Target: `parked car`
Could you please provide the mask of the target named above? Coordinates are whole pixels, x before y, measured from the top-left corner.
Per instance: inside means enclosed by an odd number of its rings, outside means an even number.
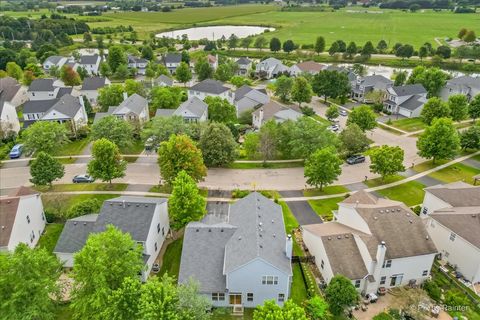
[[[343,110],[340,110],[339,113],[341,116],[347,116],[348,115],[347,111]]]
[[[86,175],[76,175],[72,180],[73,183],[92,183],[96,180],[90,176],[85,174]]]
[[[338,124],[334,124],[330,126],[329,125],[328,130],[335,132],[339,130],[340,128],[340,126]]]
[[[152,267],[152,272],[157,273],[160,271],[160,267],[158,263],[154,263]]]
[[[9,154],[10,159],[16,159],[21,157],[23,149],[23,144],[16,144],[11,150]]]
[[[366,159],[365,156],[361,155],[354,155],[347,158],[346,162],[351,165],[365,162]]]

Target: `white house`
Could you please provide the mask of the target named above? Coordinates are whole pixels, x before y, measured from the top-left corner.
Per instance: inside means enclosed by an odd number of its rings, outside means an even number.
[[[11,77],[6,77],[4,78],[0,78],[0,91],[2,91],[4,95],[4,99],[8,102],[15,107],[20,106],[28,100],[27,92],[27,88],[21,85],[18,81]]]
[[[410,84],[410,85],[390,87],[386,89],[386,99],[383,104],[385,109],[393,114],[399,114],[409,118],[415,117],[419,117],[423,108],[423,107],[427,100],[427,90],[420,84]]]
[[[393,85],[393,81],[381,75],[369,75],[371,76],[359,77],[351,83],[351,97],[355,100],[361,102],[373,102],[372,100],[368,99],[367,94],[373,91],[380,92],[382,96],[382,100],[387,91],[387,89]]]
[[[282,105],[275,101],[271,101],[256,109],[252,114],[252,123],[255,128],[259,128],[266,122],[273,119],[275,122],[280,123],[289,120],[295,121],[302,117],[302,113]]]
[[[246,111],[252,110],[257,107],[265,104],[269,102],[270,98],[267,93],[265,89],[255,89],[250,87],[246,85],[244,85],[237,89],[234,93],[234,103],[237,112],[237,116]]]
[[[231,90],[227,87],[221,82],[216,80],[210,79],[206,79],[198,83],[188,89],[188,98],[196,97],[203,101],[207,96],[218,97],[225,99],[230,103],[233,104],[234,95]]]
[[[221,307],[237,306],[252,308],[262,304],[267,300],[275,300],[280,306],[289,298],[292,279],[292,271],[291,262],[293,242],[291,236],[286,234],[281,207],[257,192],[254,192],[230,205],[227,216],[222,219],[205,219],[200,222],[192,222],[188,224],[185,230],[179,274],[179,283],[186,283],[191,277],[200,283],[199,292],[208,298],[214,306]]]
[[[480,77],[476,77],[465,75],[448,80],[444,88],[440,92],[440,96],[443,100],[447,101],[451,95],[460,94],[465,95],[469,101],[477,95],[480,94]]]
[[[63,66],[68,60],[68,58],[67,57],[59,56],[49,56],[43,63],[43,68],[45,71],[49,71],[52,67],[56,67],[60,70]]]
[[[128,58],[128,67],[130,68],[134,68],[136,69],[138,74],[143,75],[145,75],[147,66],[148,64],[148,60],[138,57],[131,55],[129,55]]]
[[[76,65],[78,70],[78,66],[84,69],[88,72],[89,75],[98,75],[99,73],[99,69],[101,61],[101,57],[99,55],[96,54],[92,55],[82,55]]]
[[[29,87],[27,92],[28,94],[28,98],[30,101],[54,99],[57,98],[58,90],[62,87],[64,87],[64,83],[59,80],[50,78],[44,78],[38,79],[33,80]]]
[[[85,96],[92,105],[96,105],[98,104],[98,100],[99,90],[102,88],[107,86],[111,84],[110,80],[108,78],[93,76],[95,77],[89,77],[84,79],[80,91],[83,96]]]
[[[62,123],[69,123],[71,127],[74,132],[78,129],[87,125],[88,123],[88,115],[87,115],[82,97],[76,97],[69,94],[65,94],[54,103],[51,108],[46,111],[40,119],[42,121],[54,121]]]
[[[303,240],[325,281],[329,283],[333,276],[341,274],[350,279],[359,292],[363,294],[374,293],[381,287],[389,288],[411,284],[421,284],[429,275],[437,250],[421,219],[401,202],[378,198],[364,191],[358,191],[348,198],[339,203],[339,209],[334,214],[335,221],[321,224],[302,225]]]
[[[314,75],[327,68],[327,66],[313,61],[303,61],[305,62],[298,63],[289,68],[289,71],[292,76],[298,76],[304,74],[309,74]]]
[[[164,58],[164,63],[168,70],[169,70],[170,74],[174,74],[175,73],[177,68],[180,64],[182,61],[182,54],[180,53],[167,53]]]
[[[252,66],[252,61],[249,59],[245,57],[240,57],[236,62],[236,63],[238,66],[238,68],[237,75],[246,76],[251,68]]]
[[[258,77],[263,78],[270,79],[275,77],[283,73],[287,73],[290,69],[286,66],[279,60],[275,58],[268,58],[264,60],[259,62],[256,66],[256,73]]]
[[[91,233],[97,233],[105,231],[108,225],[112,225],[119,229],[125,233],[129,233],[133,240],[143,246],[143,259],[145,264],[145,268],[142,274],[142,280],[145,281],[147,277],[169,231],[169,221],[167,199],[163,198],[133,197],[127,196],[123,196],[104,201],[100,214],[90,214],[67,220],[64,228],[55,247],[54,252],[59,259],[64,263],[64,267],[70,268],[74,266],[74,254],[82,249]]]
[[[153,82],[154,82],[154,85],[164,87],[172,87],[173,85],[173,79],[165,75],[160,75],[160,76],[156,78]]]
[[[425,189],[425,195],[422,207],[421,217],[425,218],[428,233],[441,254],[441,259],[456,267],[456,270],[462,274],[464,278],[473,283],[480,283],[480,187],[475,187],[463,182],[449,183],[451,184],[433,186]]]
[[[185,122],[203,122],[208,120],[208,105],[203,101],[196,97],[193,97],[184,102],[176,109],[157,109],[155,116],[158,117],[181,116]]]
[[[214,55],[208,54],[207,56],[207,60],[211,68],[215,71],[218,67],[218,54]]]
[[[18,134],[20,127],[20,122],[19,122],[15,106],[14,106],[5,99],[5,93],[0,89],[0,130],[3,136],[4,137],[0,136],[0,138],[9,136],[13,133]]]
[[[0,251],[13,251],[19,243],[26,243],[31,248],[35,247],[45,228],[46,223],[43,206],[40,194],[26,187],[21,187],[11,195],[0,198]]]
[[[95,115],[94,122],[96,122],[102,118],[109,115],[113,115],[124,120],[129,121],[138,122],[142,124],[150,120],[149,114],[148,101],[144,98],[136,93],[128,97],[126,93],[124,93],[124,101],[117,106],[110,107],[107,112],[97,112]]]

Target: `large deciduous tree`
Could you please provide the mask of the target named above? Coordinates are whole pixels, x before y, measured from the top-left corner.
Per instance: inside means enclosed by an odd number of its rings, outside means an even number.
[[[369,147],[370,142],[366,135],[360,128],[357,124],[351,123],[339,134],[339,138],[341,143],[341,149],[345,154],[347,156],[353,155],[364,151]]]
[[[448,98],[448,104],[450,111],[450,117],[451,117],[453,121],[458,121],[465,120],[468,116],[468,101],[466,96],[462,94],[455,94],[457,95],[453,95]]]
[[[435,97],[431,97],[425,104],[421,112],[422,121],[428,125],[430,125],[434,119],[438,118],[449,117],[451,112],[449,105],[441,100],[442,99]]]
[[[73,66],[65,65],[64,65],[61,70],[60,75],[61,80],[63,81],[66,86],[75,86],[80,85],[81,81],[80,75],[71,67]]]
[[[305,302],[305,309],[308,317],[312,320],[318,320],[329,319],[331,315],[329,312],[329,306],[327,302],[320,296],[316,295],[311,298]]]
[[[334,147],[329,147],[320,149],[314,152],[305,162],[304,175],[307,179],[307,183],[316,187],[322,190],[324,186],[333,183],[341,173],[341,168],[342,160],[338,156]]]
[[[94,178],[111,183],[113,179],[124,177],[127,164],[121,157],[118,147],[112,142],[104,138],[102,138],[93,142],[92,151],[92,160],[88,163],[87,170],[90,175]]]
[[[202,81],[206,79],[213,78],[214,69],[213,71],[213,69],[206,58],[207,57],[201,57],[195,64],[195,65],[194,69],[199,81]]]
[[[36,158],[32,162],[30,166],[30,173],[32,177],[30,180],[30,182],[36,185],[42,186],[47,185],[51,186],[53,181],[59,179],[63,177],[65,172],[64,167],[59,161],[48,154],[44,152],[39,152]]]
[[[276,52],[280,51],[281,47],[281,43],[279,39],[274,37],[270,39],[270,44],[269,46],[271,51]]]
[[[436,160],[443,159],[451,159],[455,156],[460,145],[460,139],[451,119],[445,118],[441,118],[437,119],[434,119],[431,126],[427,127],[417,140],[417,147],[419,150],[418,154],[423,157],[432,160],[434,164]]]
[[[109,65],[112,72],[115,73],[120,65],[126,65],[127,63],[127,57],[122,46],[111,46],[110,48],[109,46],[109,51],[108,55],[107,62]]]
[[[184,119],[180,116],[174,116],[170,117],[157,117],[153,118],[150,122],[146,124],[141,134],[142,140],[150,139],[154,145],[158,145],[162,142],[168,140],[171,135],[186,134],[191,135],[190,131],[190,126],[185,123]]]
[[[392,146],[384,145],[378,148],[373,149],[370,155],[371,162],[370,167],[370,172],[380,174],[383,181],[387,177],[406,170],[403,164],[404,156],[404,152],[401,148],[397,146]]]
[[[103,111],[107,111],[110,106],[118,106],[124,99],[124,89],[123,85],[119,84],[112,84],[99,90],[98,103],[101,107]]]
[[[116,144],[118,147],[123,148],[131,144],[133,139],[133,132],[132,125],[128,122],[111,115],[112,116],[107,116],[101,119],[92,126],[91,136],[92,140],[96,140],[104,138]]]
[[[323,96],[325,101],[327,101],[327,98],[332,98],[343,97],[348,95],[350,91],[350,82],[346,74],[342,72],[334,71],[323,70],[315,75],[312,83],[312,87],[313,91],[319,96]]]
[[[480,125],[477,124],[467,129],[460,133],[460,142],[461,148],[465,150],[467,149],[471,149],[476,150],[480,149]]]
[[[296,77],[293,84],[292,89],[291,96],[293,101],[298,102],[298,103],[300,107],[303,102],[307,103],[311,102],[311,100],[313,93],[311,86],[305,77]]]
[[[281,307],[273,300],[266,300],[263,305],[258,305],[254,311],[253,320],[279,319],[286,320],[307,320],[306,314],[304,309],[296,304],[291,300],[286,301],[283,307]]]
[[[182,61],[178,67],[177,66],[175,76],[177,80],[185,85],[186,85],[186,83],[192,79],[192,74],[190,68],[188,64]]]
[[[315,52],[318,54],[322,53],[325,49],[325,41],[324,37],[320,36],[318,37],[317,38],[314,47]]]
[[[468,107],[468,113],[471,118],[475,120],[479,118],[480,118],[480,93],[473,98]]]
[[[338,117],[339,115],[339,107],[337,105],[331,104],[327,109],[325,114],[328,119],[334,119]]]
[[[69,141],[67,134],[67,130],[64,124],[61,124],[57,122],[49,121],[37,121],[31,125],[24,131],[22,136],[25,150],[32,152],[42,152],[51,153],[59,149]]]
[[[200,137],[199,146],[202,151],[204,161],[207,166],[221,166],[229,164],[235,159],[236,151],[236,142],[229,128],[225,125],[221,123],[216,123],[214,122],[209,124],[202,132]]]
[[[236,122],[237,119],[235,106],[231,105],[227,100],[219,97],[208,96],[204,101],[208,106],[208,114],[209,120],[217,122],[225,123]]]
[[[444,86],[448,76],[446,73],[439,69],[434,67],[430,68],[427,68],[423,66],[416,66],[413,70],[407,82],[409,84],[422,84],[428,92],[428,97],[438,96],[440,89]]]
[[[373,130],[377,125],[375,113],[373,111],[370,107],[366,105],[361,105],[363,106],[355,107],[349,115],[347,121],[347,125],[353,124],[357,124],[362,131],[366,131]]]
[[[340,315],[346,308],[351,306],[355,304],[358,300],[358,294],[350,279],[349,279],[342,275],[337,275],[332,278],[325,291],[325,295],[326,299],[330,306],[330,311],[335,315]]]
[[[174,109],[178,108],[180,104],[182,99],[181,88],[175,87],[162,87],[158,86],[153,88],[150,92],[150,103],[151,107],[155,108],[166,109]]]
[[[286,139],[287,141],[289,153],[294,158],[306,159],[318,149],[324,148],[330,146],[334,146],[338,145],[338,141],[334,133],[330,132],[325,126],[315,121],[308,117],[302,117],[295,122],[290,130]],[[282,123],[281,128],[286,126],[289,124]]]
[[[286,102],[289,101],[294,81],[293,79],[284,75],[283,75],[276,79],[275,84],[275,89],[274,94],[280,98],[282,102]]]

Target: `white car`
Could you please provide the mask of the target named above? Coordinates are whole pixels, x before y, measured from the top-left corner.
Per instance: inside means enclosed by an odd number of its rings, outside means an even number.
[[[329,130],[333,132],[337,132],[340,128],[340,126],[336,124],[334,124],[330,126],[329,125],[328,130]]]

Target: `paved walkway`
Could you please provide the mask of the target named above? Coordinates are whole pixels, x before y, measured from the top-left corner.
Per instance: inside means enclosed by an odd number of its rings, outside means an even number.
[[[89,156],[87,157],[77,158],[75,162],[76,163],[88,163],[90,160],[92,149],[92,142],[90,142],[84,149],[80,155],[85,156]]]

